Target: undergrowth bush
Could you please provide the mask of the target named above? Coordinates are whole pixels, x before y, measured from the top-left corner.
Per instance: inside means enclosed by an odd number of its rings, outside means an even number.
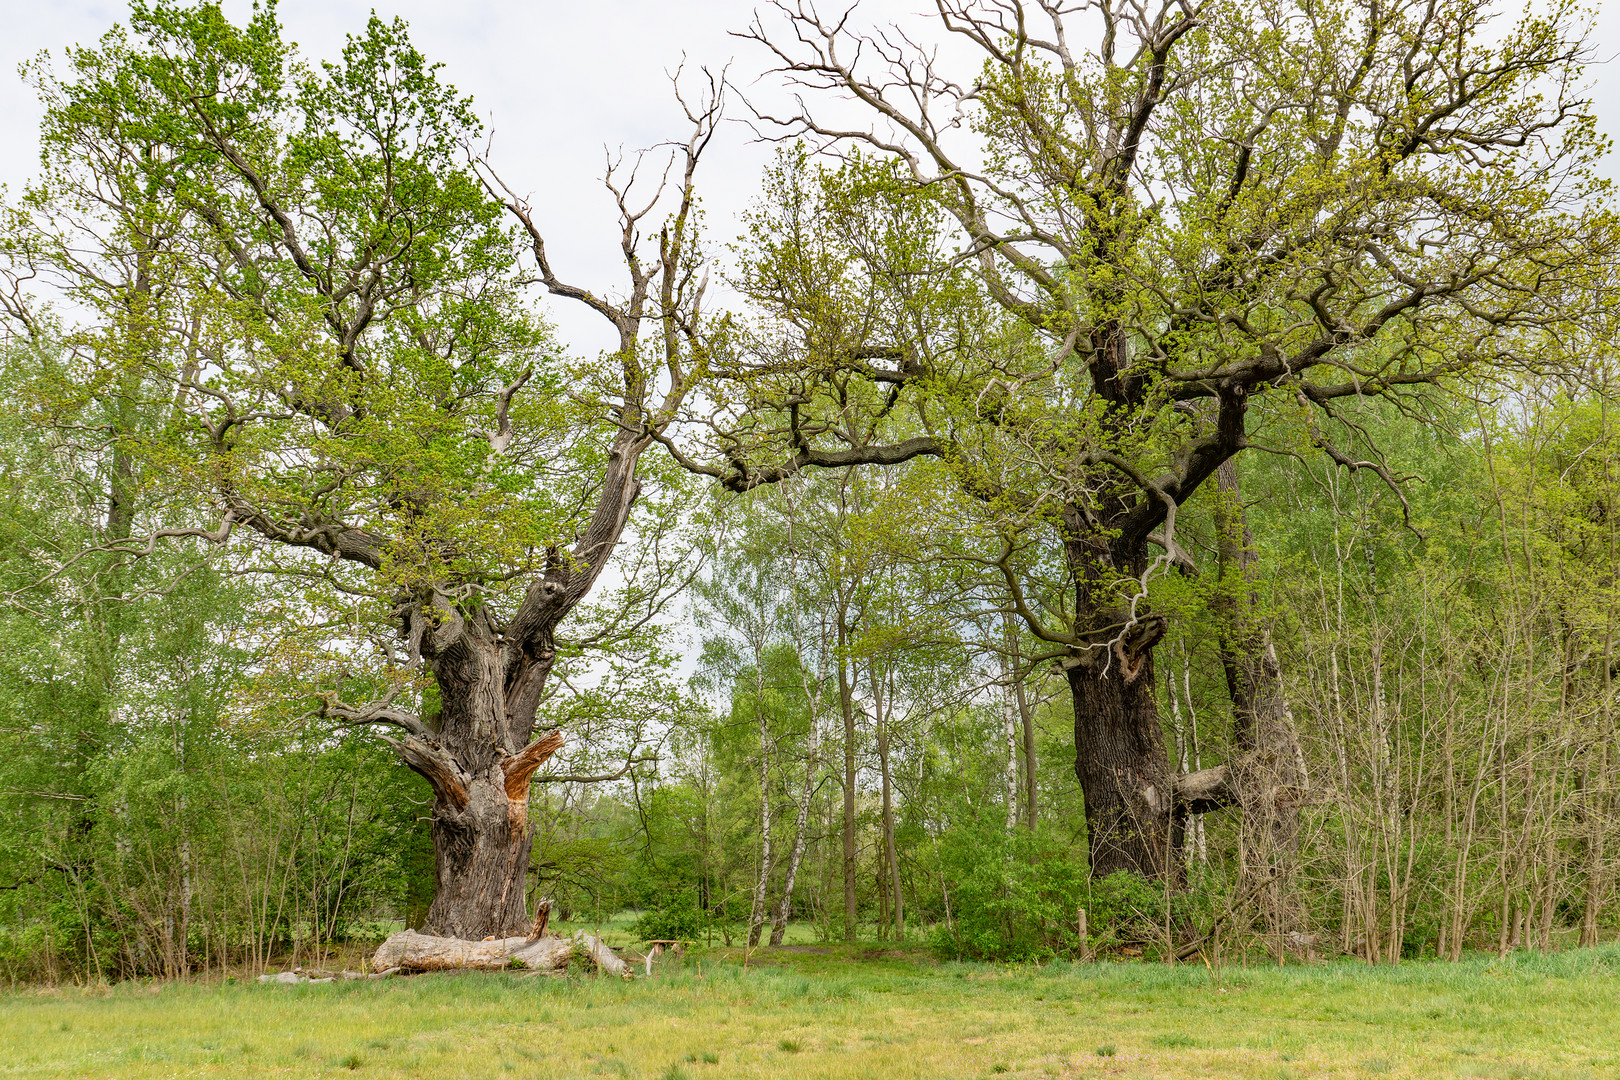
[[[1000,961],[1031,961],[1127,947],[1156,952],[1166,940],[1167,916],[1170,938],[1179,938],[1208,922],[1211,898],[1198,888],[1172,893],[1168,910],[1163,886],[1122,871],[1089,881],[1084,851],[1047,832],[985,830],[955,834],[941,844],[941,859],[951,896],[952,919],[937,923],[931,939],[935,952],[943,958]],[[1077,914],[1083,908],[1087,913],[1087,940],[1080,940]]]
[[[694,902],[689,905],[678,904],[644,911],[636,921],[633,929],[638,939],[643,941],[660,940],[696,941],[703,936],[707,929],[707,918]]]

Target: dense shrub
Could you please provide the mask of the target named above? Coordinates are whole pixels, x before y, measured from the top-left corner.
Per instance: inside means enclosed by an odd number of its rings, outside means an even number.
[[[696,906],[695,898],[691,904],[656,908],[643,912],[634,925],[634,933],[641,941],[662,940],[696,941],[707,931],[706,915]]]

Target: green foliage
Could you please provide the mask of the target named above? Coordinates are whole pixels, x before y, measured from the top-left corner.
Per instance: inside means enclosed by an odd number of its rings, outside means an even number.
[[[935,951],[946,957],[986,960],[1035,960],[1073,953],[1078,949],[1075,926],[1077,909],[1086,903],[1086,874],[1083,860],[1070,848],[1054,844],[1052,836],[1031,836],[1022,830],[1006,832],[960,828],[946,836],[941,845],[941,867],[950,888],[953,921],[936,923],[932,940]]]
[[[709,921],[699,907],[695,896],[690,896],[682,904],[679,897],[668,906],[646,911],[641,914],[634,925],[634,932],[641,941],[665,940],[697,941],[702,939],[709,927]]]
[[[1613,261],[1591,126],[1577,118],[1562,147],[1512,133],[1547,118],[1534,80],[1565,63],[1556,22],[1533,16],[1486,51],[1507,66],[1426,140],[1404,130],[1453,89],[1421,63],[1403,91],[1377,64],[1349,110],[1322,110],[1312,77],[1341,71],[1355,6],[1245,13],[1219,4],[1183,38],[1143,159],[1113,175],[1094,138],[1144,74],[1135,62],[1062,76],[1039,63],[988,67],[966,107],[996,187],[926,182],[897,157],[857,148],[832,165],[790,146],[763,180],[734,282],[763,318],[729,327],[712,421],[725,483],[796,476],[728,503],[710,503],[670,460],[638,463],[634,561],[551,641],[566,679],[538,707],[572,739],[570,771],[620,776],[616,787],[536,783],[534,876],[563,919],[636,909],[642,938],[730,941],[759,886],[819,934],[921,935],[950,960],[1039,961],[1207,938],[1211,950],[1348,951],[1378,961],[1598,936],[1613,930],[1620,795],[1615,689],[1620,430],[1613,413],[1612,329],[1585,312]],[[10,980],[172,976],[361,942],[400,919],[419,926],[433,893],[433,850],[416,780],[375,740],[311,723],[331,699],[396,698],[436,725],[446,699],[397,632],[402,611],[502,623],[542,569],[567,565],[641,357],[573,362],[525,302],[514,234],[466,158],[479,117],[395,21],[373,16],[328,64],[299,58],[267,5],[235,24],[218,4],[156,0],[97,44],[27,69],[44,107],[40,173],[0,221],[7,272],[57,281],[56,304],[18,312],[0,367],[18,407],[0,412],[0,967]],[[1207,467],[1243,442],[1242,490],[1263,571],[1254,584],[1310,779],[1281,897],[1248,887],[1256,856],[1233,811],[1186,821],[1187,889],[1087,871],[1083,798],[1073,776],[1075,692],[1057,668],[1090,652],[1136,594],[1171,623],[1153,666],[1171,772],[1246,760],[1217,619],[1240,583],[1221,570]],[[688,581],[702,638],[693,695],[682,691],[670,598]],[[1027,694],[1038,763],[1006,746],[1010,682]],[[1366,30],[1382,54],[1431,32],[1400,11]],[[980,234],[963,194],[975,186],[1020,238]],[[222,540],[222,522],[251,545],[146,545],[148,533]],[[1185,574],[1168,572],[1168,522],[1148,517],[1173,502]],[[1021,769],[1032,769],[1039,829],[1023,828]],[[1472,35],[1483,9],[1454,3],[1441,23]],[[707,531],[701,553],[665,543],[696,521]],[[835,470],[865,455],[893,466],[879,474]],[[861,925],[843,926],[846,871]],[[840,845],[847,783],[853,863]],[[789,891],[785,851],[804,855]]]

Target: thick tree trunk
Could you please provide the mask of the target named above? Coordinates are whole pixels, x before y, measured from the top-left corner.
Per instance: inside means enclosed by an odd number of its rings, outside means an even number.
[[[427,927],[440,936],[473,939],[489,936],[510,937],[527,928],[526,879],[532,844],[525,811],[520,812],[507,793],[499,765],[468,782],[465,807],[438,807],[431,822],[436,861],[436,893],[428,914]]]
[[[437,732],[424,728],[395,746],[405,763],[429,781],[436,795],[430,828],[435,850],[435,893],[424,928],[441,937],[473,939],[510,937],[527,932],[526,879],[532,844],[527,807],[531,774],[562,745],[562,736],[552,731],[514,754],[501,749],[503,738],[527,739],[529,731],[509,732],[502,649],[473,630],[465,631],[454,647],[431,661],[442,703]]]
[[[1152,647],[1164,631],[1163,617],[1149,616],[1121,641],[1107,661],[1095,657],[1067,668],[1075,714],[1076,772],[1084,797],[1092,876],[1099,877],[1126,870],[1154,880],[1180,870],[1171,843],[1175,817],[1176,789],[1162,733],[1155,693]]]

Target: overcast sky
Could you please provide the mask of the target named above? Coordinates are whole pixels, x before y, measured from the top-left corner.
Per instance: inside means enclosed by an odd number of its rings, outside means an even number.
[[[447,78],[472,97],[494,132],[493,160],[517,190],[533,193],[537,222],[549,232],[552,260],[560,273],[598,291],[614,290],[618,280],[612,212],[599,183],[605,147],[637,148],[686,134],[665,75],[686,57],[689,67],[733,65],[733,76],[746,88],[767,63],[761,49],[727,35],[746,26],[757,4],[746,0],[376,0],[379,15],[401,15],[411,24],[413,41],[427,57],[444,64]],[[124,3],[93,0],[0,0],[4,31],[0,54],[0,181],[15,189],[34,167],[38,104],[16,75],[17,64],[45,49],[57,55],[68,44],[93,42],[127,13]],[[713,239],[734,236],[736,212],[745,204],[768,154],[739,123],[722,134],[700,180]],[[373,5],[365,0],[282,0],[279,10],[287,35],[309,59],[338,54],[345,33],[361,28]],[[1620,131],[1620,66],[1610,62],[1591,69],[1595,98],[1607,131]],[[560,328],[576,349],[593,352],[608,340],[588,312],[554,309]],[[1596,43],[1599,56],[1620,53],[1620,0],[1599,16]],[[924,0],[865,0],[862,13],[903,15],[930,6]],[[241,19],[250,8],[245,0],[227,0],[226,9]],[[832,12],[840,0],[827,0],[821,7]]]

